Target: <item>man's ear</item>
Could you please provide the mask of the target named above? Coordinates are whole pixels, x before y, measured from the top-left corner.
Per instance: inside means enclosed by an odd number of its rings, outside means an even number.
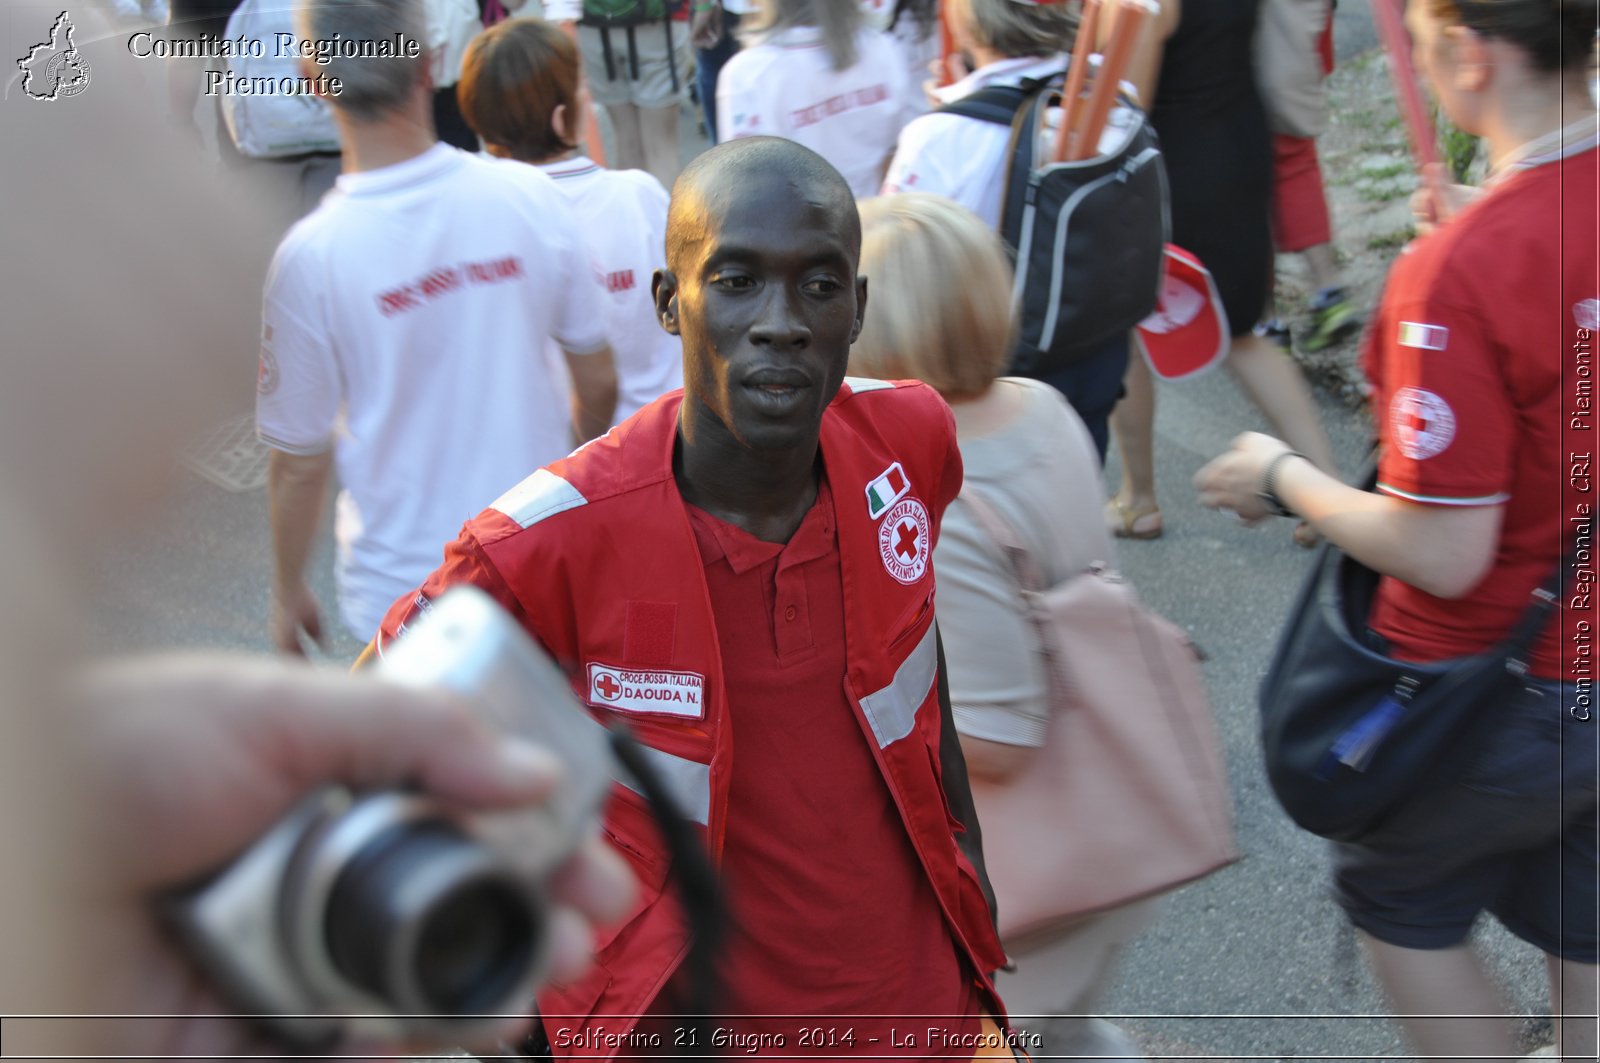
[[[857,308],[849,340],[852,344],[858,339],[864,324],[864,317],[867,304],[868,290],[868,278],[863,275],[857,275],[856,282]]]
[[[652,283],[652,295],[658,320],[665,331],[675,336],[680,335],[678,315],[678,283],[674,275],[667,269],[658,269],[653,272]]]
[[[569,128],[569,114],[565,103],[556,105],[551,114],[551,127],[558,140],[567,144],[575,143],[576,139]]]

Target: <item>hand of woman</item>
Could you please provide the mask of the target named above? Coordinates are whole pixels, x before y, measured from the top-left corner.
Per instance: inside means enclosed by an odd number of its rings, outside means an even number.
[[[692,17],[690,31],[691,42],[694,47],[703,51],[713,48],[723,38],[724,30],[721,5],[714,4],[706,8],[695,11]]]
[[[1236,437],[1228,450],[1215,458],[1196,473],[1193,480],[1202,504],[1209,508],[1231,512],[1247,525],[1254,525],[1272,515],[1262,498],[1266,471],[1271,462],[1280,455],[1291,452],[1288,445],[1273,437],[1258,432],[1246,432]]]
[[[1424,167],[1421,184],[1411,196],[1410,205],[1417,235],[1426,235],[1449,220],[1482,195],[1483,189],[1472,186],[1452,183],[1445,180],[1444,170],[1442,164],[1434,163]]]

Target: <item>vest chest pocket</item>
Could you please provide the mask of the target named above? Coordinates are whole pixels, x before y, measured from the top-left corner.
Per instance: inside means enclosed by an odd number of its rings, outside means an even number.
[[[670,863],[654,821],[643,800],[630,793],[615,792],[607,805],[602,831],[606,842],[622,856],[637,881],[638,895],[634,908],[618,924],[599,930],[595,943],[597,951],[606,949],[626,928],[655,903],[663,891]]]
[[[906,607],[901,614],[888,629],[895,633],[890,643],[890,655],[897,658],[902,655],[918,634],[921,628],[934,611],[934,590],[929,588],[923,593],[918,595]]]

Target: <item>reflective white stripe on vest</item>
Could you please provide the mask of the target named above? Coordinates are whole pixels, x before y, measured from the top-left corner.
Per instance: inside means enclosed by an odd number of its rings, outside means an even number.
[[[503,513],[525,529],[548,517],[586,504],[586,499],[567,481],[542,467],[491,504],[491,508]]]
[[[901,665],[888,685],[860,699],[880,749],[884,748],[910,734],[915,725],[916,714],[936,680],[937,657],[936,626],[931,624],[927,632]]]
[[[844,378],[844,383],[848,385],[853,393],[860,393],[877,390],[894,388],[896,385],[890,381],[856,376],[848,376]]]
[[[654,770],[663,787],[677,803],[679,812],[702,826],[708,826],[710,805],[710,766],[691,759],[677,756],[651,747],[636,739],[635,743],[645,759]],[[643,787],[614,760],[616,781],[645,799]]]

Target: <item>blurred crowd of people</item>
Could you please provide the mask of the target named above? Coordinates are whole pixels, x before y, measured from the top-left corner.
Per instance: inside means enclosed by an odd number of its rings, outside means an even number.
[[[167,93],[177,161],[136,176],[199,220],[229,216],[197,151],[293,184],[294,215],[266,273],[255,393],[274,541],[271,640],[289,658],[326,633],[306,572],[335,481],[339,618],[376,658],[458,583],[490,595],[566,669],[579,701],[627,718],[721,869],[730,924],[720,973],[730,1027],[754,1043],[803,1030],[793,1016],[858,1015],[857,1043],[812,1046],[829,1055],[1005,1059],[1032,1017],[1061,1014],[1056,1051],[1100,1059],[1142,1059],[1130,1035],[1093,1015],[1120,951],[1159,916],[1160,898],[1141,897],[1027,941],[1001,940],[981,842],[985,795],[1016,780],[1062,707],[1006,557],[957,499],[964,485],[1012,522],[1050,583],[1116,561],[1117,539],[1157,539],[1153,376],[1133,333],[1036,380],[1013,374],[1012,265],[997,229],[1012,144],[1006,128],[940,110],[987,86],[1061,75],[1076,40],[1079,6],[1016,0],[779,0],[549,0],[540,16],[504,0],[300,0],[292,24],[302,38],[423,40],[423,55],[333,59],[343,90],[324,101],[338,144],[250,157],[231,118],[198,97],[203,62],[172,60]],[[1482,651],[1504,636],[1530,586],[1564,551],[1565,359],[1600,326],[1600,270],[1592,240],[1556,242],[1552,231],[1595,233],[1599,147],[1590,78],[1596,10],[1581,0],[1413,0],[1407,14],[1418,69],[1448,118],[1486,143],[1492,169],[1481,190],[1430,180],[1418,202],[1420,237],[1395,268],[1364,342],[1380,456],[1375,492],[1344,486],[1292,347],[1326,348],[1362,324],[1338,275],[1316,151],[1332,9],[1290,0],[1161,0],[1124,86],[1160,133],[1174,241],[1206,263],[1227,319],[1227,369],[1282,439],[1246,432],[1195,477],[1202,503],[1251,523],[1289,513],[1302,546],[1327,540],[1385,575],[1371,626],[1399,657],[1439,661]],[[147,902],[233,856],[312,784],[411,782],[468,808],[538,803],[560,770],[448,701],[280,662],[183,658],[104,666],[62,691],[55,678],[82,663],[40,636],[72,627],[43,613],[37,630],[7,640],[14,698],[62,713],[46,730],[0,742],[28,790],[32,755],[97,780],[87,796],[36,783],[113,841],[93,862],[62,852],[44,865],[65,898],[105,894],[92,934],[123,942],[142,970],[62,966],[27,996],[50,1014],[91,986],[97,1010],[175,1015],[223,1010],[148,920]],[[1514,1046],[1466,936],[1485,910],[1546,955],[1564,1058],[1595,1058],[1597,829],[1594,722],[1564,712],[1573,684],[1552,628],[1489,755],[1361,843],[1334,846],[1335,890],[1418,1052],[1503,1059]],[[527,1051],[566,1054],[606,1015],[634,1015],[645,1038],[693,999],[666,849],[626,784],[606,804],[604,836],[571,859],[555,898],[586,931],[565,944]],[[193,387],[193,401],[127,389],[127,404],[169,408],[119,455],[58,452],[62,476],[88,484],[95,505],[19,460],[0,466],[0,480],[35,516],[8,509],[5,556],[59,557],[40,529],[92,526],[120,492],[147,497],[169,445],[221,388],[203,364],[236,324],[215,287],[210,317],[157,321],[187,302],[176,264],[105,298],[151,326],[134,361]],[[257,1047],[233,1023],[155,1024],[114,1051],[229,1053]],[[1315,286],[1308,326],[1296,337],[1273,311],[1274,253],[1305,254]],[[170,35],[225,34],[237,2],[170,0]],[[949,1042],[892,1044],[890,1015],[947,1015]],[[15,455],[51,406],[6,404]],[[696,154],[678,139],[692,89],[711,150]],[[251,265],[221,253],[204,285],[248,285]],[[7,845],[48,848],[34,819],[7,816]],[[43,298],[17,317],[41,335],[66,308]],[[70,396],[71,383],[43,376],[7,395]],[[77,351],[127,343],[80,320]],[[53,596],[44,566],[15,584],[43,604]],[[7,878],[4,885],[42,905],[57,888]],[[231,219],[276,235],[281,220],[234,208]],[[1101,465],[1114,441],[1122,480],[1108,492]],[[108,12],[124,21],[166,15],[148,5]],[[66,914],[35,931],[78,935]],[[118,138],[105,114],[80,132]]]

